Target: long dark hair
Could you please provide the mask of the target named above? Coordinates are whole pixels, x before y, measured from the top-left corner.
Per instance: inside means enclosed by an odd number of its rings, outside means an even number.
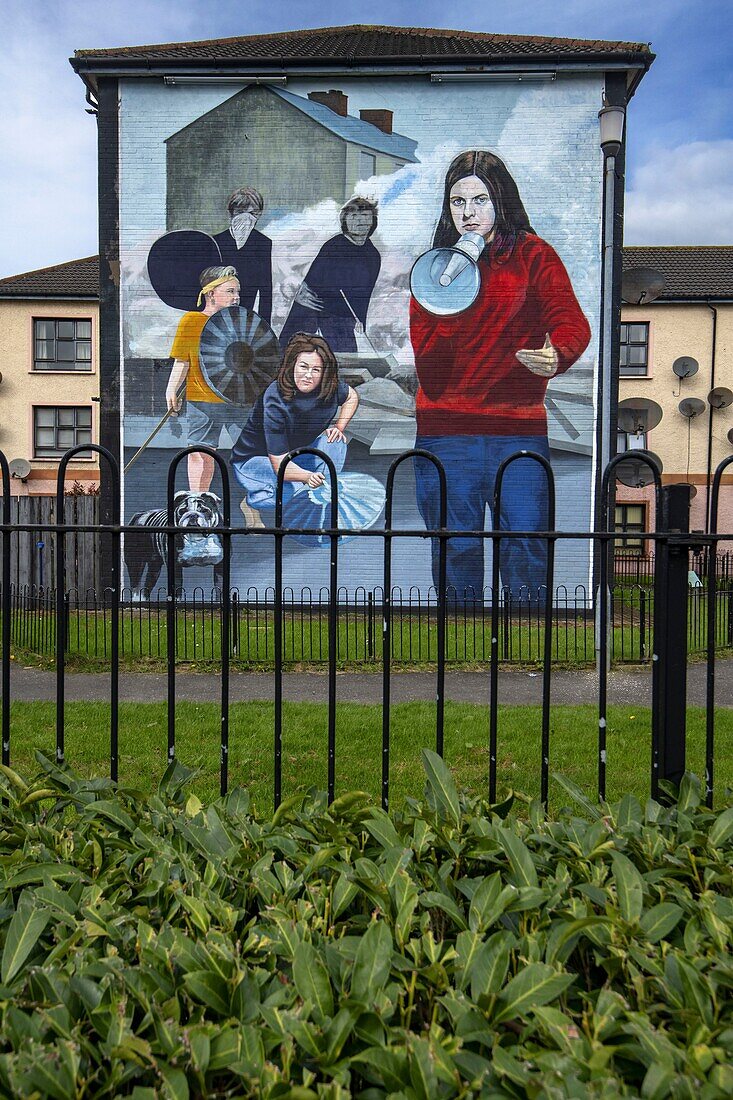
[[[321,359],[323,367],[323,373],[320,384],[319,397],[325,401],[330,400],[337,391],[339,381],[337,360],[327,341],[318,335],[300,332],[294,334],[286,346],[277,378],[277,385],[284,400],[290,402],[298,391],[294,379],[294,370],[298,355],[317,352]]]
[[[451,163],[446,174],[442,210],[433,238],[433,248],[453,247],[460,237],[452,218],[450,206],[450,193],[455,184],[461,179],[471,176],[477,176],[486,187],[496,213],[495,234],[492,250],[497,254],[511,253],[519,233],[534,233],[514,180],[502,160],[493,153],[483,150],[471,150],[458,155]]]

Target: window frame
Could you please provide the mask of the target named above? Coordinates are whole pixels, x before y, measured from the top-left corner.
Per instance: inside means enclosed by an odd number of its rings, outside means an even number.
[[[63,374],[88,376],[96,373],[96,359],[95,350],[96,330],[95,319],[92,314],[84,315],[75,314],[65,316],[54,312],[54,314],[33,314],[30,319],[30,364],[29,373],[45,375],[52,374]],[[54,359],[45,360],[37,356],[38,342],[52,339],[54,344]],[[75,359],[66,361],[57,358],[59,339],[63,345],[74,344]],[[72,338],[58,336],[58,324],[71,323],[75,325],[75,332]],[[54,336],[50,338],[36,334],[39,323],[50,323],[54,325]],[[89,360],[79,359],[77,344],[89,342]],[[75,333],[77,324],[89,324],[89,336],[80,336]],[[49,365],[43,366],[44,361]]]
[[[614,554],[618,556],[641,557],[646,554],[646,542],[648,510],[648,501],[622,501],[616,500],[614,508],[614,532],[621,532],[621,537],[614,538]],[[632,508],[641,510],[641,517],[640,524],[635,523],[630,526],[626,516],[627,510]],[[622,511],[624,513],[623,518],[618,514]]]
[[[60,462],[66,452],[81,442],[89,445],[96,444],[96,429],[93,403],[62,402],[53,404],[41,402],[31,404],[30,415],[31,452],[33,460],[43,462]],[[59,430],[73,430],[75,442],[68,446],[55,446],[52,453],[39,453],[39,446],[37,442],[37,428],[53,428],[55,441]],[[58,413],[62,410],[74,410],[75,414],[80,410],[89,411],[89,425],[79,425],[74,414],[74,425],[59,425]],[[37,412],[42,409],[50,409],[54,411],[54,421],[52,425],[37,425]],[[73,462],[93,463],[95,459],[95,452],[91,451],[87,454],[80,453],[74,456]],[[89,440],[78,440],[77,433],[81,431],[89,431]]]
[[[651,323],[645,320],[622,319],[619,326],[619,378],[632,378],[637,379],[650,377]],[[644,347],[646,352],[644,365],[636,364],[622,363],[625,349]],[[646,331],[645,339],[641,341],[630,341],[624,338],[624,331],[632,326],[643,326]]]

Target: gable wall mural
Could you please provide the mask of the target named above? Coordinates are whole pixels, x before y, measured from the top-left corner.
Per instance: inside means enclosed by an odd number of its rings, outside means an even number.
[[[489,529],[495,473],[504,457],[524,448],[548,458],[556,478],[558,527],[586,531],[591,521],[600,274],[601,157],[596,136],[602,81],[591,75],[537,84],[430,84],[427,79],[289,80],[287,86],[164,86],[157,82],[121,81],[120,222],[124,517],[142,529],[125,540],[125,584],[140,596],[165,584],[162,547],[144,531],[165,510],[167,467],[176,450],[199,442],[217,449],[229,467],[233,524],[252,527],[272,524],[277,467],[283,455],[296,447],[315,446],[329,454],[339,473],[341,524],[355,529],[383,526],[386,473],[395,456],[416,445],[441,459],[448,479],[448,527],[469,531]],[[178,521],[192,529],[177,551],[177,569],[185,589],[210,591],[220,578],[220,541],[206,533],[222,505],[220,476],[209,456],[192,455],[178,466]],[[510,468],[504,484],[501,526],[529,532],[547,527],[547,491],[541,466],[524,459]],[[394,525],[418,531],[438,527],[437,479],[428,461],[403,462],[396,480]],[[329,481],[319,460],[306,455],[287,470],[284,521],[294,527],[326,524]],[[328,549],[313,535],[285,539],[284,584],[316,593],[328,585]],[[536,599],[546,566],[540,543],[530,538],[504,542],[501,583],[519,597]],[[449,543],[447,580],[459,596],[479,594],[490,581],[491,546],[467,537]],[[234,539],[232,585],[264,594],[273,581],[272,538]],[[381,543],[352,537],[340,547],[340,583],[351,592],[382,584]],[[393,583],[427,592],[434,583],[437,547],[419,537],[395,543]],[[590,583],[589,545],[565,540],[557,545],[556,582],[570,591]]]

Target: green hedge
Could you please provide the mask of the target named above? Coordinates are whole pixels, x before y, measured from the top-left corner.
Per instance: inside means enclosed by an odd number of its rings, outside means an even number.
[[[673,808],[627,796],[617,805],[595,807],[567,783],[564,788],[579,810],[548,819],[539,804],[511,798],[497,806],[460,796],[442,760],[425,750],[426,798],[389,817],[359,793],[344,795],[328,808],[319,793],[284,802],[272,820],[256,820],[241,789],[206,808],[184,789],[188,772],[174,764],[155,797],[75,777],[39,756],[43,773],[29,785],[6,768],[0,776],[0,1091],[8,1097],[229,1097],[430,1100],[443,1097],[613,1098],[627,1096],[709,1099],[733,1095],[733,962],[730,951],[733,916],[733,806],[716,815],[702,808],[697,780],[687,776]]]

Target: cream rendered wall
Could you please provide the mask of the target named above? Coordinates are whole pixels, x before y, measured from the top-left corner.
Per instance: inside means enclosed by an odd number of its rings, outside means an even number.
[[[93,442],[98,442],[98,404],[91,399],[99,395],[98,356],[98,303],[94,301],[54,301],[44,300],[0,300],[0,368],[3,377],[0,386],[0,448],[8,459],[25,458],[31,462],[32,472],[25,484],[15,477],[10,483],[13,495],[54,493],[58,460],[33,458],[33,405],[92,405]],[[33,318],[59,318],[92,319],[92,373],[72,371],[62,372],[33,372]],[[98,481],[98,462],[93,459],[72,462],[69,467],[71,478],[87,485]]]
[[[622,322],[649,322],[649,373],[647,377],[619,378],[619,402],[635,396],[650,398],[660,404],[664,414],[660,425],[647,435],[647,446],[663,460],[663,483],[690,482],[698,490],[691,506],[691,529],[704,531],[706,527],[707,457],[710,410],[706,399],[711,388],[713,313],[706,304],[661,303],[645,307],[623,307]],[[717,315],[715,386],[733,389],[733,303],[714,303]],[[712,472],[733,451],[726,434],[733,426],[732,406],[713,412]],[[723,477],[720,499],[718,531],[733,534],[733,469],[731,465],[731,472]],[[653,529],[655,524],[653,494],[650,489],[639,490],[618,486],[617,497],[618,502],[647,502],[647,529]],[[700,363],[697,374],[680,382],[671,369],[675,359],[684,355],[693,357]],[[691,396],[705,401],[705,411],[690,422],[678,411],[679,402]],[[724,549],[733,547],[729,542]]]

